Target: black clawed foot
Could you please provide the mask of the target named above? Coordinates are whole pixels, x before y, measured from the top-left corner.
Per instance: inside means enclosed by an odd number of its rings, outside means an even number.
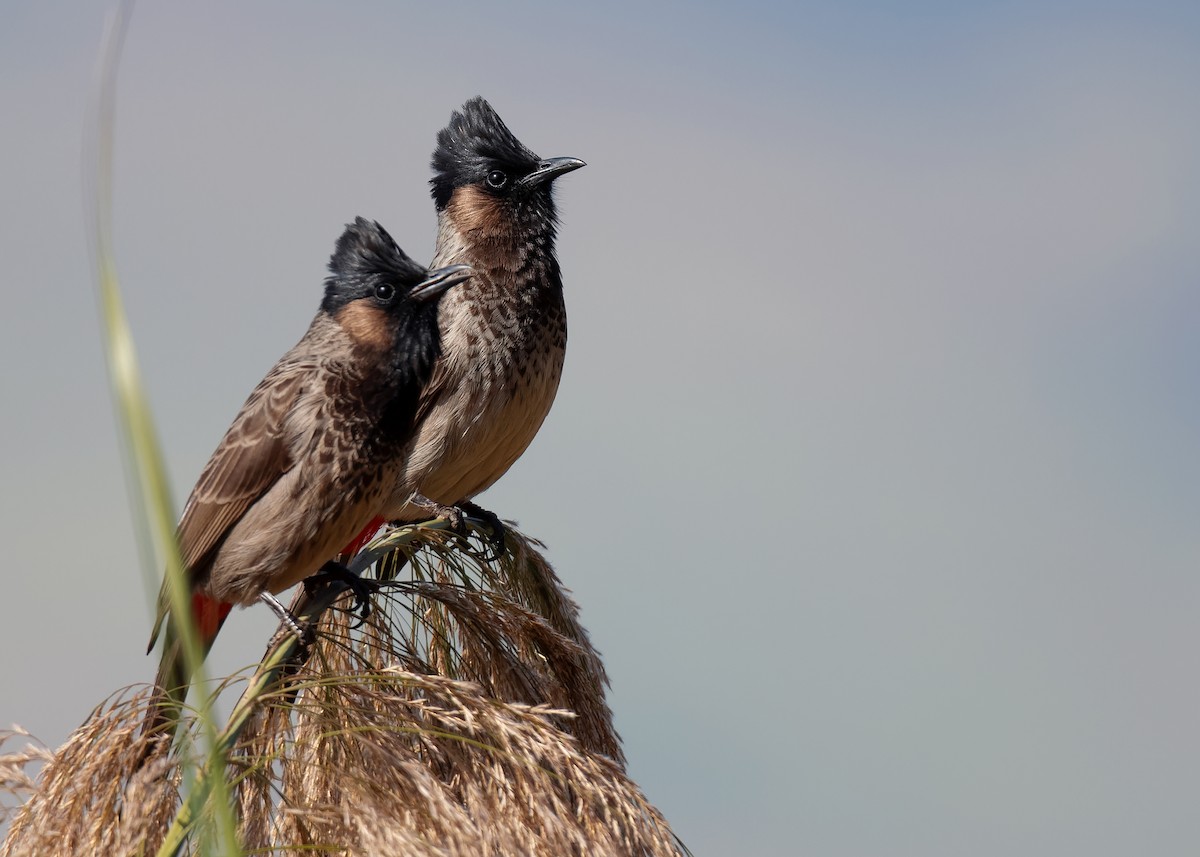
[[[371,613],[371,595],[379,589],[378,584],[368,581],[348,570],[345,566],[330,560],[317,573],[302,581],[308,592],[318,584],[335,581],[345,583],[355,596],[355,600],[352,612],[359,615],[358,621],[350,627],[355,628],[362,626]]]
[[[306,647],[313,642],[312,628],[303,626],[299,621],[275,596],[268,592],[262,592],[258,598],[268,605],[280,620],[297,639],[301,645]]]
[[[458,505],[470,517],[480,522],[491,531],[487,541],[491,549],[488,554],[482,557],[483,561],[488,562],[500,559],[506,551],[506,527],[497,515],[489,510],[485,509],[470,501],[463,501]]]

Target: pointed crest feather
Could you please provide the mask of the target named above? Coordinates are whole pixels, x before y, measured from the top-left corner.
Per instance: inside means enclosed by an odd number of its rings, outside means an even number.
[[[461,109],[453,113],[446,127],[439,131],[431,165],[435,175],[431,181],[433,196],[439,208],[444,206],[454,187],[478,179],[490,163],[498,163],[523,170],[535,168],[540,158],[516,138],[496,112],[484,98],[478,96],[467,101]]]
[[[339,238],[328,265],[331,275],[326,281],[327,286],[341,280],[352,279],[364,279],[374,275],[393,276],[407,279],[424,277],[424,268],[407,256],[390,235],[378,222],[356,217],[355,221],[347,225],[345,230]]]

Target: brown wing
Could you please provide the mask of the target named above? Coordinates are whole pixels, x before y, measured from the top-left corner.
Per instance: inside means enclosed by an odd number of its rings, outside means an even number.
[[[255,501],[268,491],[293,465],[286,435],[288,415],[315,369],[310,361],[291,359],[287,355],[257,386],[241,409],[202,472],[186,504],[177,531],[182,560],[191,582],[202,573],[229,530]],[[150,638],[150,649],[154,646],[168,613],[169,595],[165,578],[158,598],[158,615]]]
[[[437,358],[428,381],[422,386],[417,406],[414,425],[420,426],[428,416],[429,412],[439,401],[449,388],[450,384],[450,375],[445,354]]]
[[[296,402],[313,367],[304,363],[280,363],[253,391],[202,472],[186,504],[178,529],[178,537],[183,561],[193,578],[203,569],[229,530],[255,501],[261,497],[293,464],[285,433],[288,414]]]

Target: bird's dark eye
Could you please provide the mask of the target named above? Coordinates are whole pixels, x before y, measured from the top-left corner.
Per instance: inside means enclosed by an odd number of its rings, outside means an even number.
[[[395,297],[395,288],[390,284],[386,283],[382,283],[375,286],[374,293],[375,298],[382,302],[389,302]]]
[[[492,170],[487,177],[487,182],[493,189],[501,189],[506,185],[508,178],[506,174],[500,170]]]

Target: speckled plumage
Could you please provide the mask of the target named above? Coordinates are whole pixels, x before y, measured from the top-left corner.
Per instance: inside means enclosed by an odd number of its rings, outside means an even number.
[[[443,352],[421,399],[413,444],[385,514],[390,519],[411,520],[427,517],[427,512],[408,502],[415,492],[446,506],[472,499],[499,479],[526,449],[544,421],[557,392],[565,354],[567,326],[560,271],[555,255],[556,215],[550,187],[553,177],[583,164],[568,158],[551,168],[517,140],[483,98],[469,100],[439,135],[433,159],[433,195],[438,208],[439,228],[434,265],[470,264],[474,276],[442,300],[437,317]],[[506,185],[498,189],[489,184],[497,170],[507,177]]]
[[[179,529],[183,558],[197,589],[220,601],[249,605],[264,591],[280,592],[316,572],[376,512],[389,482],[396,478],[403,433],[411,429],[416,395],[407,405],[396,396],[397,389],[372,377],[363,367],[379,357],[379,348],[358,342],[332,315],[320,314],[302,340],[282,358],[252,394],[202,474],[184,510]],[[383,425],[394,425],[394,431],[382,431]]]
[[[303,338],[273,368],[251,394],[202,473],[186,505],[178,529],[182,556],[196,589],[220,601],[248,605],[264,591],[280,592],[315,572],[376,513],[398,475],[406,436],[411,432],[421,390],[431,374],[439,350],[435,304],[411,302],[403,295],[425,277],[426,270],[407,259],[379,226],[360,219],[348,228],[333,258],[325,301]],[[386,281],[397,290],[391,306],[374,299],[373,288]]]
[[[331,260],[324,301],[305,335],[279,361],[252,392],[202,472],[187,502],[176,533],[192,596],[192,612],[206,652],[233,604],[248,605],[265,593],[277,593],[314,574],[376,514],[397,481],[424,385],[429,381],[439,349],[435,298],[466,275],[462,270],[430,272],[407,257],[379,225],[359,218],[344,231]],[[156,688],[159,699],[182,701],[187,685],[180,636],[173,617],[166,624]],[[171,704],[151,707],[143,729],[156,732],[175,718]],[[151,647],[167,617],[168,595],[165,581]]]

